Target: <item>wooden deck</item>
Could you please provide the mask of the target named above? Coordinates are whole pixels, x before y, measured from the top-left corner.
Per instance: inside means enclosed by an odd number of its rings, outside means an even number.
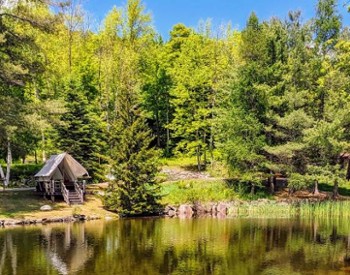
[[[65,183],[62,181],[52,181],[46,182],[37,182],[37,191],[42,193],[45,196],[49,196],[53,202],[57,196],[62,196],[65,202],[69,205],[80,204],[84,204],[85,186],[85,182],[79,183],[77,182]]]

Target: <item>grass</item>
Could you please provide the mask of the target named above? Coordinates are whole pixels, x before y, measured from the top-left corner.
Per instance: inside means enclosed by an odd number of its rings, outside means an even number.
[[[232,200],[237,199],[237,195],[231,187],[223,180],[182,180],[184,181],[168,182],[162,184],[162,196],[163,194],[162,203],[165,205],[179,205],[185,203],[205,202],[222,201],[228,201]]]
[[[63,201],[57,201],[53,203],[49,200],[45,200],[42,196],[38,196],[34,191],[7,191],[5,192],[0,192],[0,219],[39,219],[48,218],[65,217],[77,214],[83,214],[87,216],[98,216],[102,218],[108,216],[113,217],[117,217],[117,215],[104,209],[101,201],[96,195],[86,195],[85,201],[83,205],[73,206],[69,206]],[[42,212],[39,208],[44,205],[50,205],[54,210]]]
[[[257,203],[247,203],[240,205],[231,207],[228,212],[229,216],[239,217],[262,218],[292,218],[296,217],[305,218],[320,218],[325,219],[332,218],[330,219],[337,218],[346,219],[350,218],[350,201],[325,201],[321,202],[286,204],[282,203],[278,203],[275,201],[271,201],[268,203],[261,204]]]
[[[231,207],[228,211],[229,216],[239,217],[262,218],[289,218],[298,216],[298,208],[293,205],[266,204],[262,205],[248,203],[237,206]]]
[[[161,166],[176,167],[180,167],[186,169],[197,169],[197,161],[195,157],[179,157],[177,158],[173,157],[171,158],[164,158],[160,159],[160,164]]]

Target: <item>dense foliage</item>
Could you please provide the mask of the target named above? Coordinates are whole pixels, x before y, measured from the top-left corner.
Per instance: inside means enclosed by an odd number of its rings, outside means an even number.
[[[7,163],[7,171],[0,170],[0,177],[6,177],[6,184],[10,178],[10,165],[13,160],[44,162],[48,154],[67,150],[86,166],[95,180],[103,180],[107,174],[112,175],[114,179],[107,202],[111,208],[135,214],[156,210],[145,205],[157,205],[157,186],[154,180],[157,170],[156,161],[159,151],[165,156],[191,155],[196,157],[198,170],[204,169],[208,163],[221,162],[226,164],[231,174],[255,186],[277,172],[290,177],[297,187],[303,182],[307,185],[325,178],[337,182],[338,175],[344,178],[344,164],[341,154],[350,150],[350,37],[348,28],[342,26],[337,0],[318,0],[315,19],[303,23],[300,11],[289,12],[286,19],[273,18],[263,22],[252,12],[243,31],[232,30],[229,25],[214,30],[209,22],[201,22],[197,30],[178,23],[171,31],[169,40],[164,42],[151,25],[151,19],[140,0],[129,0],[125,7],[112,9],[96,32],[91,31],[82,7],[74,1],[58,3],[51,10],[49,1],[0,1],[0,144],[0,154]]]

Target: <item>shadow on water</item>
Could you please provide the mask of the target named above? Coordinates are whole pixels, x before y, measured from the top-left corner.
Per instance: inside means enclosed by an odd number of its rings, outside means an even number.
[[[97,221],[83,223],[34,226],[0,230],[0,274],[281,274],[302,273],[315,274],[332,272],[345,273],[350,271],[350,225],[345,221],[340,220],[304,219],[291,220],[285,219],[217,219],[213,218],[191,219],[161,219],[148,218],[144,219],[131,219],[107,222]]]

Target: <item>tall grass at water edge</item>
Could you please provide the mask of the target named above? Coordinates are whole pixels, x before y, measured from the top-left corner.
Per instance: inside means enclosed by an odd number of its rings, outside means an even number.
[[[265,218],[286,218],[301,217],[305,218],[309,217],[328,218],[350,218],[350,201],[324,201],[322,202],[313,202],[283,203],[277,203],[275,202],[263,204],[256,203],[246,203],[236,206],[230,207],[228,213],[229,216],[249,217],[258,218],[264,217]]]

